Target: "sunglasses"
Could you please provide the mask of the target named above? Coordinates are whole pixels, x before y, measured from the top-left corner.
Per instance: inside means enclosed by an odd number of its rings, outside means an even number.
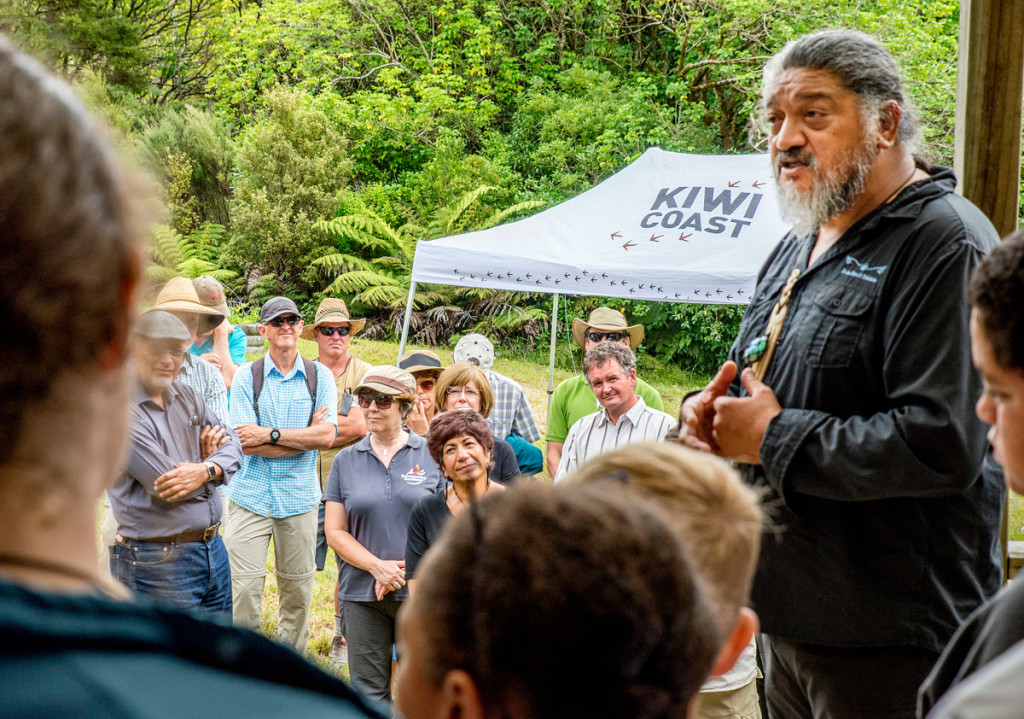
[[[333,336],[336,332],[340,338],[350,335],[350,326],[340,327],[335,327],[323,326],[318,328],[320,334],[327,337]]]
[[[357,397],[359,406],[364,409],[368,409],[374,402],[379,410],[388,410],[392,405],[395,398],[387,395],[373,395],[361,394]]]
[[[593,342],[598,343],[608,340],[609,341],[620,341],[624,338],[625,334],[621,332],[602,332],[592,331],[587,333],[587,339]]]
[[[418,381],[418,387],[424,391],[428,392],[434,389],[435,385],[435,379],[431,378],[426,378]]]
[[[298,316],[292,315],[287,317],[279,317],[268,321],[267,324],[273,327],[278,328],[282,326],[286,321],[290,326],[294,326],[302,322],[302,318]]]

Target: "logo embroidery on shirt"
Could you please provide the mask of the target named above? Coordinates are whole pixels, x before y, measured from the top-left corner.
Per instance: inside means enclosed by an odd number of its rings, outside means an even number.
[[[873,267],[861,262],[852,256],[848,254],[845,258],[845,267],[841,270],[841,274],[853,277],[873,283],[876,283],[882,274],[887,268],[887,266],[877,266]],[[854,265],[855,269],[849,266]]]
[[[427,480],[427,472],[417,464],[410,470],[401,476],[406,483],[411,486],[417,486],[423,483]]]

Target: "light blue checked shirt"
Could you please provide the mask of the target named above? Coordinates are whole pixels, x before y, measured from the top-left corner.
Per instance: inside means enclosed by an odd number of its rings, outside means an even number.
[[[494,436],[504,439],[514,432],[530,443],[538,441],[541,435],[530,405],[523,388],[518,382],[492,370],[487,370],[487,375],[494,397],[494,406],[488,419]]]
[[[227,389],[220,371],[216,366],[196,356],[186,354],[177,379],[196,390],[223,425],[230,427]]]
[[[317,507],[322,496],[316,472],[316,451],[308,451],[288,457],[269,458],[253,455],[244,455],[241,468],[232,480],[230,498],[235,504],[262,516],[283,518],[305,513]],[[313,409],[304,373],[304,366],[300,355],[286,375],[282,375],[268,355],[264,363],[263,387],[259,401],[261,426],[282,429],[296,429],[308,426]],[[246,363],[234,376],[230,404],[231,427],[257,422],[253,402],[252,363]],[[337,426],[337,393],[332,372],[323,365],[316,362],[317,380],[316,408],[326,407],[328,411],[327,421]]]

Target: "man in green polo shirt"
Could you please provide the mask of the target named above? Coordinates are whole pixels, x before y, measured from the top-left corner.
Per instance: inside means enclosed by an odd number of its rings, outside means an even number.
[[[546,461],[549,476],[554,477],[560,461],[564,442],[572,425],[582,417],[598,411],[601,407],[583,374],[560,382],[554,391],[549,412],[546,439],[547,452]],[[573,336],[576,344],[586,352],[603,341],[616,341],[634,350],[641,343],[644,333],[642,325],[628,325],[622,312],[606,307],[597,307],[585,322],[577,318],[573,321]],[[664,406],[660,393],[638,377],[635,392],[652,408],[664,412]]]

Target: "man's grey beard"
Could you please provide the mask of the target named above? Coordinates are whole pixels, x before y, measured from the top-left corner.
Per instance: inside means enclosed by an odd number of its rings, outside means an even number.
[[[868,175],[878,155],[877,146],[865,137],[832,172],[819,174],[819,162],[817,157],[798,149],[778,152],[773,163],[783,219],[793,224],[793,230],[796,236],[803,237],[817,232],[821,226],[846,211],[864,190]],[[809,168],[815,171],[817,176],[809,192],[797,191],[791,184],[779,182],[781,163],[785,160],[794,160],[807,163]]]

